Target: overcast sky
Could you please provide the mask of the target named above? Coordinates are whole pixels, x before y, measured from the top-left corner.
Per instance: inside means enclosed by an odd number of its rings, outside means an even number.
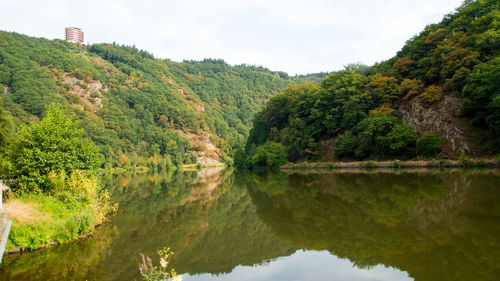
[[[48,39],[64,38],[64,28],[68,26],[82,27],[85,34],[85,42],[93,43],[110,42],[136,46],[152,53],[157,57],[181,61],[185,59],[221,58],[231,64],[248,64],[261,65],[270,69],[286,71],[290,74],[338,70],[348,63],[359,62],[370,65],[393,56],[403,46],[404,42],[422,30],[427,24],[439,22],[444,15],[454,11],[464,1],[458,0],[285,0],[281,1],[269,0],[240,1],[236,0],[81,0],[0,0],[0,30],[11,31]]]

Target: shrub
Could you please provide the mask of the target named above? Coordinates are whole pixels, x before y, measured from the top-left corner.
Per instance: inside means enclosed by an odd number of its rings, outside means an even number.
[[[465,167],[470,167],[472,163],[471,161],[466,155],[462,154],[459,156],[459,160],[460,166]]]
[[[415,134],[409,126],[404,124],[396,124],[389,133],[384,139],[384,140],[389,147],[389,151],[391,155],[395,156],[400,155],[409,158],[413,157],[415,153],[415,145],[417,138]]]
[[[438,137],[431,134],[425,134],[422,138],[418,139],[416,144],[417,154],[423,156],[427,157],[431,157],[436,155],[442,151],[442,148],[445,143],[442,139]]]
[[[339,158],[348,157],[352,157],[354,156],[354,152],[357,146],[357,140],[355,136],[350,132],[347,132],[342,135],[339,136],[335,142],[335,144],[333,150],[334,155]]]
[[[48,177],[50,172],[60,172],[64,171],[66,175],[71,175],[72,171],[79,170],[95,171],[101,165],[102,161],[97,146],[90,140],[83,137],[84,130],[78,127],[78,123],[72,120],[65,115],[60,105],[51,104],[48,109],[45,117],[42,121],[32,123],[28,126],[22,128],[18,138],[13,144],[8,154],[12,167],[9,172],[10,177],[14,180],[14,188],[29,191],[37,190],[46,191],[50,191],[51,184]]]
[[[256,152],[252,159],[252,163],[253,167],[268,167],[275,168],[279,167],[283,165],[287,162],[287,153],[286,149],[282,144],[274,142],[266,142],[265,144],[258,147]]]
[[[399,90],[402,97],[406,98],[410,98],[416,95],[420,94],[423,88],[423,84],[420,80],[416,79],[405,79],[401,82]]]
[[[423,94],[422,95],[427,103],[431,104],[439,100],[440,99],[440,95],[442,91],[442,88],[439,86],[432,85],[425,89],[425,90]]]

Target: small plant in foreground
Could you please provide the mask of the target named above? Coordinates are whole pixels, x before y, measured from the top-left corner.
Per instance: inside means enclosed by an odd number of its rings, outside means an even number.
[[[174,254],[169,248],[165,248],[157,252],[160,257],[160,266],[153,266],[152,261],[150,258],[141,253],[142,262],[139,266],[139,270],[143,280],[148,281],[167,281],[165,280],[182,281],[182,276],[177,275],[174,269],[168,269],[169,257]]]
[[[471,160],[465,155],[463,154],[459,156],[459,160],[460,166],[465,167],[470,167],[472,163],[471,164]]]

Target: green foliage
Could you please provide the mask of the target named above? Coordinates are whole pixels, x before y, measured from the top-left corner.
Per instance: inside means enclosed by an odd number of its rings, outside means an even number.
[[[15,141],[8,152],[8,158],[12,165],[9,175],[14,181],[14,189],[20,189],[28,191],[51,191],[51,185],[49,179],[49,173],[54,172],[65,172],[68,176],[75,170],[84,170],[93,171],[101,166],[102,161],[98,149],[92,141],[83,137],[84,131],[79,127],[78,123],[67,117],[61,107],[54,104],[48,108],[45,118],[39,122],[35,122],[30,125],[22,128],[18,138]]]
[[[153,58],[151,54],[133,47],[114,44],[96,44],[78,48],[64,41],[33,38],[19,34],[0,31],[0,89],[8,89],[7,94],[3,95],[6,106],[17,125],[42,118],[46,106],[53,102],[61,104],[65,110],[79,120],[85,130],[85,136],[91,138],[98,146],[106,161],[114,168],[137,169],[137,165],[147,166],[147,159],[155,155],[181,159],[193,163],[192,150],[186,135],[209,135],[218,138],[217,145],[225,156],[231,155],[233,149],[243,147],[254,115],[270,96],[290,85],[311,80],[318,81],[324,74],[290,77],[286,73],[271,71],[262,67],[243,65],[231,66],[220,60],[186,61],[181,63]],[[132,160],[125,167],[121,160],[123,153]],[[99,91],[90,91],[96,87]]]
[[[358,142],[357,138],[350,132],[349,131],[341,135],[336,139],[335,144],[333,150],[334,155],[339,158],[347,158],[354,157],[354,153],[357,146]]]
[[[473,163],[469,157],[467,155],[461,154],[459,157],[459,163],[461,167],[471,167]]]
[[[265,108],[255,116],[254,127],[250,133],[246,146],[247,154],[253,148],[270,140],[282,143],[288,148],[289,160],[314,160],[326,155],[318,154],[318,142],[336,138],[339,146],[333,151],[338,157],[354,157],[359,159],[397,157],[411,158],[415,156],[416,137],[409,127],[402,125],[394,109],[414,98],[412,102],[431,104],[439,102],[444,95],[463,95],[462,113],[476,125],[492,132],[492,136],[488,138],[489,146],[480,145],[482,150],[496,151],[500,149],[500,99],[499,54],[500,2],[493,0],[467,1],[454,13],[448,15],[438,24],[429,25],[420,34],[409,40],[400,52],[393,58],[360,71],[356,65],[349,66],[344,70],[326,76],[319,85],[306,84],[289,87],[284,92],[271,97]]]
[[[425,134],[425,135],[418,139],[416,145],[417,154],[423,156],[428,157],[432,157],[438,154],[442,151],[443,145],[445,144],[444,140],[434,135],[430,134]]]
[[[0,99],[0,152],[3,152],[8,144],[14,129],[14,124],[10,115],[3,107],[3,103],[1,97]]]
[[[469,77],[463,89],[462,93],[465,98],[461,109],[464,115],[471,117],[474,125],[486,127],[494,131],[497,136],[500,135],[500,56],[498,56],[485,63],[476,66]]]
[[[399,90],[400,91],[400,95],[405,98],[410,98],[417,95],[421,93],[423,89],[423,84],[420,80],[414,79],[405,79],[401,82]]]
[[[425,102],[431,104],[437,101],[439,101],[440,97],[440,95],[442,91],[441,87],[433,85],[432,85],[427,88],[424,91],[422,95],[424,98]]]
[[[416,134],[412,130],[408,125],[402,124],[396,124],[389,133],[384,139],[384,141],[389,148],[389,154],[393,156],[403,156],[406,158],[412,158],[415,154],[415,149],[417,138]]]
[[[253,155],[251,159],[251,163],[252,167],[264,167],[275,168],[279,167],[283,165],[287,162],[287,155],[286,148],[282,144],[274,142],[267,142],[257,148],[257,152]]]
[[[234,152],[233,159],[234,167],[239,170],[242,170],[247,168],[248,167],[247,162],[247,157],[244,150],[240,148],[241,149],[236,149]]]
[[[24,247],[32,249],[36,249],[40,246],[48,245],[50,240],[54,240],[58,243],[64,243],[74,240],[88,232],[93,230],[94,226],[103,222],[106,214],[116,209],[116,207],[109,204],[109,193],[99,191],[99,182],[96,177],[89,177],[83,172],[76,172],[69,178],[64,178],[63,174],[58,175],[58,179],[52,178],[54,182],[61,183],[60,180],[67,181],[60,186],[64,185],[68,189],[58,190],[57,196],[46,195],[42,194],[27,194],[19,195],[15,200],[29,206],[34,206],[36,214],[43,214],[39,217],[35,217],[28,221],[14,221],[9,237],[7,247]],[[96,196],[90,197],[95,192],[99,192]],[[72,192],[72,196],[67,196]]]

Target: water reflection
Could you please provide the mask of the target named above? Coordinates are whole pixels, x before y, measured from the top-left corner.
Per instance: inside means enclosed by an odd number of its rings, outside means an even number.
[[[301,249],[326,250],[340,258],[347,258],[360,268],[368,268],[381,264],[406,271],[416,280],[496,280],[500,274],[500,228],[499,219],[500,215],[499,194],[500,178],[490,173],[462,174],[458,172],[405,173],[397,174],[380,172],[375,174],[359,173],[312,174],[268,174],[263,176],[251,175],[247,185],[257,209],[259,216],[279,238]]]
[[[340,259],[332,255],[326,251],[299,251],[287,257],[282,257],[271,263],[259,267],[243,266],[238,266],[229,274],[217,276],[217,280],[224,281],[239,281],[252,280],[267,281],[276,280],[299,281],[336,280],[337,281],[371,281],[375,280],[394,281],[403,281],[412,280],[406,273],[379,265],[368,269],[360,269],[353,267],[351,262],[345,259]],[[214,280],[213,276],[206,274],[191,276],[184,276],[184,281],[197,281]]]
[[[331,280],[333,275],[340,280],[494,280],[500,275],[500,226],[499,222],[500,212],[500,177],[496,171],[462,173],[457,171],[436,172],[370,173],[357,172],[337,173],[293,173],[235,174],[225,170],[216,169],[199,172],[167,173],[159,175],[121,176],[107,180],[108,185],[120,207],[120,211],[109,225],[98,228],[94,238],[16,257],[6,257],[0,268],[0,280],[138,280],[139,251],[153,256],[157,249],[168,246],[176,251],[172,266],[188,280]]]

